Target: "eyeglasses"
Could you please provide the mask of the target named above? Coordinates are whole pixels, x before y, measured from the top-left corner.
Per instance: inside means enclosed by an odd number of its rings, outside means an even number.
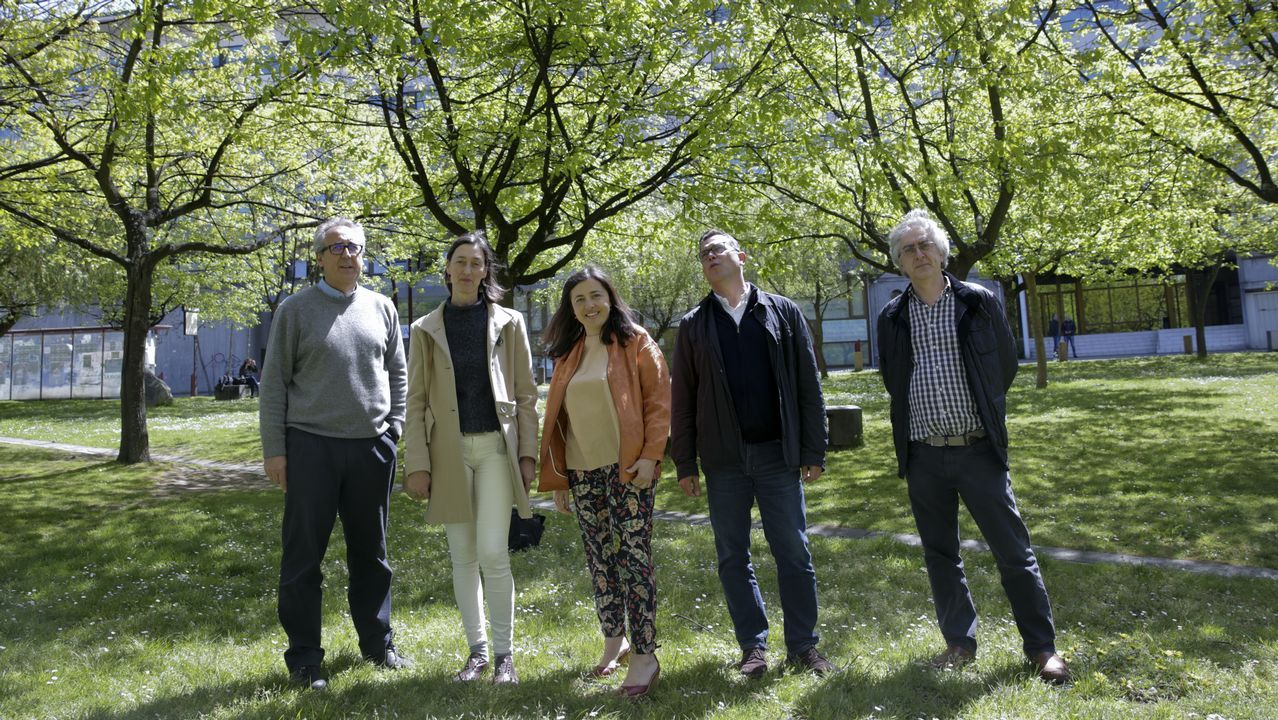
[[[364,249],[364,245],[352,242],[339,242],[327,246],[328,252],[336,256],[340,256],[348,252],[352,256],[357,256],[361,255]]]
[[[929,239],[925,239],[918,242],[906,245],[902,245],[898,246],[898,256],[904,256],[914,254],[918,252],[928,253],[936,247],[936,243]]]
[[[726,254],[731,251],[740,251],[734,246],[723,243],[713,243],[701,249],[698,255],[702,262],[707,261],[713,257],[721,256]]]

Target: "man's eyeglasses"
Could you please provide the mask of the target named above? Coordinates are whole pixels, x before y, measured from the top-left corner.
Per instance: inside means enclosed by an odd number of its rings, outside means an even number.
[[[898,252],[899,256],[905,256],[914,254],[918,252],[928,253],[936,247],[936,243],[928,238],[915,243],[898,246]]]
[[[361,255],[364,249],[364,245],[352,242],[339,242],[327,246],[328,252],[336,256],[340,256],[348,252],[352,256],[357,256]]]
[[[721,256],[733,251],[739,251],[734,246],[723,243],[713,243],[701,249],[699,253],[699,259],[703,262],[707,261],[713,257]]]

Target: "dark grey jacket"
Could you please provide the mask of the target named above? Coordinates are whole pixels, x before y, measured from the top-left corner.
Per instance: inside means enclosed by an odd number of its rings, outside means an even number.
[[[736,412],[728,386],[711,304],[718,302],[712,293],[682,318],[671,369],[672,381],[671,453],[679,478],[698,475],[698,455],[702,467],[712,470],[743,465],[744,453]],[[757,303],[752,311],[767,330],[776,384],[770,388],[758,388],[758,392],[778,392],[784,457],[788,466],[824,466],[827,435],[824,401],[813,347],[802,311],[790,299],[757,289]]]
[[[982,423],[998,456],[1007,466],[1006,394],[1017,372],[1018,364],[1011,331],[1002,305],[991,291],[979,285],[965,282],[946,272],[955,295],[955,318],[961,357],[967,381]],[[880,313],[876,324],[882,379],[891,397],[891,422],[900,478],[907,475],[909,432],[909,387],[914,365],[906,293],[891,300]]]

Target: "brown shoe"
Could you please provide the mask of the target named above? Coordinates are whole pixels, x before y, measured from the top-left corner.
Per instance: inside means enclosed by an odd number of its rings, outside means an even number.
[[[1033,656],[1031,660],[1037,670],[1039,678],[1045,682],[1055,685],[1065,685],[1071,681],[1070,673],[1064,660],[1053,651],[1044,651]]]
[[[755,679],[762,677],[767,672],[767,667],[766,654],[764,649],[760,647],[753,647],[744,650],[742,659],[738,666],[739,671],[748,678]]]
[[[495,657],[495,670],[492,682],[496,685],[511,684],[519,684],[519,680],[514,667],[512,654],[500,655]]]
[[[800,653],[790,655],[786,658],[788,663],[806,670],[817,676],[821,676],[834,672],[838,669],[818,651],[815,646]]]
[[[937,669],[958,669],[974,661],[976,655],[971,651],[961,646],[955,645],[950,645],[944,652],[930,659],[930,664]]]
[[[481,678],[489,664],[487,656],[481,653],[471,653],[467,659],[465,665],[459,672],[455,674],[453,679],[458,682],[472,682]]]

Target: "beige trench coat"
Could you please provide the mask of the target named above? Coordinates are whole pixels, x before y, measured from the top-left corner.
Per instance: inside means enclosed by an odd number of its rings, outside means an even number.
[[[432,478],[431,495],[426,513],[427,522],[436,524],[474,521],[473,489],[461,456],[462,439],[454,374],[443,319],[443,304],[411,325],[409,346],[407,414],[405,425],[405,472],[430,471]],[[537,390],[532,371],[529,341],[522,313],[489,303],[487,340],[491,387],[510,462],[510,479],[520,517],[532,516],[518,466],[519,457],[537,457]]]

